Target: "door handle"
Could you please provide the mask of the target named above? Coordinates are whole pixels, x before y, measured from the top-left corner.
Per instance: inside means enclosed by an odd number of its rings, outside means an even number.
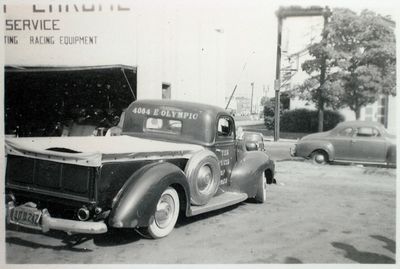
[[[356,143],[356,140],[351,140],[352,145],[353,144]]]

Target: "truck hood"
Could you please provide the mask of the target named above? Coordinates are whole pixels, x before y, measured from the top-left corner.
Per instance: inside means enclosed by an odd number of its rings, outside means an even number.
[[[194,153],[204,148],[198,145],[190,144],[167,142],[140,138],[128,136],[112,136],[110,137],[68,137],[6,138],[5,142],[6,148],[6,153],[14,155],[54,161],[79,165],[96,167],[101,166],[102,162],[122,161],[143,159],[180,158],[188,158]]]

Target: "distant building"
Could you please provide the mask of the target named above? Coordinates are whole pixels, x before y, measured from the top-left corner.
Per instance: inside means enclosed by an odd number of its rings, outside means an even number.
[[[236,97],[236,115],[241,116],[250,115],[251,111],[251,102],[250,98],[244,97]]]

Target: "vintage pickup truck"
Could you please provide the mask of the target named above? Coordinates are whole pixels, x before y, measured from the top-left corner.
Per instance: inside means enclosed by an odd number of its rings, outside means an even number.
[[[106,137],[71,137],[9,138],[5,140],[7,157],[6,172],[6,195],[7,223],[35,229],[45,232],[49,230],[61,230],[71,234],[76,233],[97,234],[107,232],[108,227],[121,228],[132,228],[152,238],[160,238],[169,234],[173,229],[180,213],[186,216],[193,216],[235,204],[250,198],[262,203],[266,200],[266,186],[274,180],[274,163],[264,151],[259,151],[254,143],[236,140],[235,123],[233,118],[221,108],[208,105],[178,101],[156,100],[142,100],[134,102],[126,109],[121,135]]]

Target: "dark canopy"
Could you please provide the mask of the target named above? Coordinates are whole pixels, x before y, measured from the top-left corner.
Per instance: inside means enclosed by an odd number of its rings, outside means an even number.
[[[60,128],[72,122],[90,124],[107,128],[115,124],[123,109],[136,99],[136,68],[122,65],[115,65],[111,66],[77,67],[14,67],[6,66],[5,71],[5,128],[6,134],[16,134],[20,136],[60,136]]]

